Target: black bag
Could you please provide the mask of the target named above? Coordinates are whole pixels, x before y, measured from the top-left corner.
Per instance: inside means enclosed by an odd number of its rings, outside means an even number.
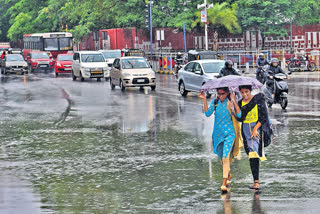
[[[264,147],[268,147],[271,143],[273,138],[273,126],[269,117],[268,117],[266,121],[262,124],[261,131],[262,129],[262,140],[264,144]]]

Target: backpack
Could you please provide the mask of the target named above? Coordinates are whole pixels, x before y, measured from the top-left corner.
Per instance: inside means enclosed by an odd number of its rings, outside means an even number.
[[[264,144],[264,147],[268,147],[271,143],[273,138],[273,126],[269,117],[270,116],[268,116],[266,121],[263,123],[261,128],[262,130],[262,140]]]

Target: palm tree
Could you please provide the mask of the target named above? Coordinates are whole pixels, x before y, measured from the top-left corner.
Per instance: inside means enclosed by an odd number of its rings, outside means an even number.
[[[229,31],[227,32],[234,33],[240,33],[241,29],[238,23],[238,20],[236,16],[237,10],[237,5],[232,3],[231,8],[228,3],[225,2],[220,4],[219,3],[213,4],[215,5],[211,8],[207,10],[208,27],[212,29],[217,38],[214,39],[218,39],[218,34],[217,29],[221,27],[223,27]],[[201,22],[201,12],[197,11],[195,14],[197,18],[191,25],[192,29],[193,28],[199,24],[204,25],[205,24]]]

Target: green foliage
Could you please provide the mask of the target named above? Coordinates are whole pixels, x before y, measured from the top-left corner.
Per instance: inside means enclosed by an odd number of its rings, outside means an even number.
[[[213,4],[215,5],[211,8],[207,10],[207,15],[209,23],[209,25],[216,29],[222,26],[222,27],[226,28],[229,32],[233,33],[237,33],[241,32],[241,29],[237,21],[237,16],[236,18],[237,10],[237,5],[232,3],[231,8],[228,3],[225,2],[220,4],[219,3]],[[199,11],[197,12],[196,13],[196,19],[192,24],[191,26],[194,27],[199,24],[203,25],[203,22],[202,24],[200,18],[201,12]]]
[[[0,41],[13,40],[22,39],[23,34],[29,33],[53,31],[68,31],[73,33],[76,40],[79,40],[89,32],[96,31],[100,29],[120,27],[131,27],[144,28],[146,18],[145,5],[150,2],[146,0],[94,0],[0,0]],[[208,10],[209,27],[211,27],[215,30],[226,29],[231,33],[235,33],[255,27],[259,28],[264,34],[272,34],[283,35],[287,33],[282,26],[289,23],[291,18],[295,24],[315,24],[320,22],[320,0],[266,0],[229,0],[225,1],[221,0],[216,0],[212,1],[208,0],[208,4],[214,2],[214,7]],[[200,18],[200,12],[197,8],[197,4],[202,4],[203,0],[158,0],[153,2],[153,27],[164,27],[181,28],[185,20],[187,30],[201,27]]]

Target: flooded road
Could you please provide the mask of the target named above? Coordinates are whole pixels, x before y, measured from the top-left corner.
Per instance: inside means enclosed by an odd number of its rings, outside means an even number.
[[[53,75],[2,76],[0,83],[0,134],[1,138],[0,165],[2,183],[0,187],[0,213],[161,213],[318,213],[320,208],[320,151],[319,147],[320,135],[320,73],[294,73],[289,81],[289,103],[286,111],[282,111],[279,105],[275,105],[269,111],[275,130],[275,138],[273,144],[265,150],[268,160],[261,164],[261,182],[262,190],[260,194],[254,194],[248,187],[252,180],[249,164],[243,149],[241,159],[234,162],[231,167],[233,174],[232,192],[222,197],[219,190],[221,184],[222,170],[217,156],[212,153],[211,139],[213,119],[204,117],[202,106],[202,100],[192,93],[186,99],[180,96],[173,76],[161,75],[157,76],[157,90],[152,92],[149,87],[142,90],[136,88],[127,90],[123,93],[118,87],[112,91],[108,82],[78,81],[73,82],[69,76],[54,78]]]

